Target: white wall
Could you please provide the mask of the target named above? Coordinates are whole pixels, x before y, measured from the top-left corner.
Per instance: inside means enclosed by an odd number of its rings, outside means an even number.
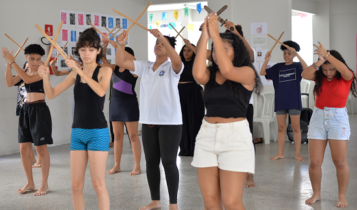
[[[27,44],[36,43],[41,44],[40,39],[42,35],[35,27],[35,23],[43,27],[46,24],[53,24],[56,31],[59,24],[59,10],[62,9],[95,12],[116,15],[112,10],[114,8],[135,19],[140,13],[144,7],[141,2],[134,0],[129,1],[121,0],[103,0],[99,2],[95,0],[78,1],[66,0],[59,1],[49,0],[23,1],[16,0],[11,1],[1,1],[0,12],[0,18],[1,22],[0,33],[2,37],[0,40],[0,46],[16,51],[18,48],[2,34],[6,33],[19,43],[22,43],[27,36],[29,39]],[[4,71],[5,73],[5,62],[1,57],[0,62],[0,66],[3,67],[0,77],[0,155],[11,154],[19,151],[19,146],[17,142],[17,134],[18,118],[15,114],[17,91],[17,87],[8,88],[5,84]],[[54,145],[69,143],[70,141],[72,119],[71,110],[71,101],[73,96],[72,87],[55,99],[51,100],[46,100],[51,111],[53,124],[53,133]],[[136,26],[130,31],[130,46],[134,49],[137,59],[147,59],[147,50],[139,50],[144,47],[146,49],[147,44],[146,33],[140,28]],[[53,86],[63,81],[64,77],[59,77],[51,76],[51,82]],[[26,61],[22,53],[15,59],[20,66]],[[108,120],[108,115],[109,103],[106,99],[105,110],[105,114]],[[145,16],[139,21],[141,25],[146,25],[147,21]],[[47,52],[48,47],[43,45]]]

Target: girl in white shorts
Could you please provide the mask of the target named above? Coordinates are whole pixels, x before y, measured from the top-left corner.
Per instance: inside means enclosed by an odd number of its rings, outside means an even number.
[[[197,168],[198,180],[204,202],[205,209],[222,209],[222,202],[225,209],[244,209],[242,201],[244,184],[248,173],[254,174],[255,162],[254,149],[248,121],[246,119],[246,113],[249,103],[250,98],[254,88],[258,94],[261,88],[261,82],[251,62],[247,49],[239,36],[231,32],[219,34],[217,16],[211,13],[206,19],[202,27],[203,29],[197,48],[197,53],[193,68],[193,76],[198,83],[205,86],[203,96],[207,112],[202,124],[201,128],[196,138],[196,143],[192,165]],[[211,61],[213,62],[207,69],[206,64],[206,47],[210,37],[213,40]]]
[[[348,142],[350,135],[350,128],[348,116],[345,106],[350,90],[355,97],[357,96],[356,87],[356,79],[352,70],[348,67],[340,54],[336,50],[327,51],[320,42],[319,46],[315,45],[316,49],[314,53],[319,55],[319,60],[303,71],[302,76],[305,79],[312,80],[316,82],[314,89],[316,100],[315,108],[311,119],[308,132],[310,162],[309,173],[314,195],[306,201],[306,204],[312,204],[321,199],[321,181],[322,173],[321,168],[327,143],[328,141],[330,145],[332,158],[336,168],[339,190],[337,207],[347,207],[348,205],[346,198],[346,194],[350,173],[349,167],[347,163],[347,154]]]

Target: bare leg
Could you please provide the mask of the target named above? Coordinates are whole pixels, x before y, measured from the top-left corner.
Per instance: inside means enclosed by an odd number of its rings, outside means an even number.
[[[349,180],[350,176],[350,170],[347,161],[347,156],[348,140],[329,140],[330,147],[333,161],[335,165],[337,172],[337,176],[339,188],[339,191],[337,207],[348,207],[348,203],[346,198],[346,194]]]
[[[197,168],[197,173],[199,185],[204,202],[204,204],[205,210],[212,210],[210,209],[218,210],[222,210],[221,194],[220,185],[220,176],[218,167],[209,167],[207,168]]]
[[[246,180],[246,184],[245,186],[246,188],[250,188],[255,187],[255,183],[253,177],[254,179],[254,175],[249,173],[248,172]]]
[[[141,145],[140,140],[138,134],[138,121],[134,122],[127,122],[125,123],[127,128],[129,137],[131,142],[131,146],[134,158],[134,160],[135,164],[134,169],[130,174],[131,175],[137,175],[141,173],[140,161],[141,157]]]
[[[312,187],[314,193],[312,197],[305,201],[306,204],[312,204],[319,200],[321,200],[321,179],[322,175],[321,166],[323,162],[324,156],[325,151],[327,143],[327,140],[319,140],[309,139],[309,153],[310,159],[309,170],[309,174]]]
[[[30,148],[30,154],[32,163],[35,164],[36,162],[36,158],[35,158],[32,146]]]
[[[41,162],[42,160],[42,180],[40,188],[37,191],[34,195],[36,196],[45,195],[49,190],[48,184],[48,180],[50,164],[50,158],[48,150],[47,145],[42,145],[40,146],[36,146],[37,154],[38,152],[39,157],[42,157]]]
[[[278,128],[278,143],[279,151],[277,155],[273,157],[269,158],[272,160],[282,159],[285,158],[284,155],[284,147],[286,136],[286,119],[287,115],[286,114],[284,115],[275,115],[277,116]]]
[[[299,161],[304,161],[305,159],[301,157],[300,153],[301,143],[301,137],[300,120],[300,115],[290,115],[290,116],[292,127],[294,138],[295,150],[295,159]]]
[[[88,151],[90,170],[92,180],[93,188],[95,189],[98,199],[98,204],[99,210],[109,210],[110,208],[110,201],[108,193],[106,186],[105,179],[106,163],[108,155],[108,151]]]
[[[18,189],[17,192],[21,194],[28,192],[26,191],[31,191],[35,190],[35,186],[33,178],[32,169],[32,165],[30,155],[30,151],[32,147],[32,144],[30,143],[20,143],[20,153],[22,162],[25,172],[27,180],[27,184],[21,189]]]
[[[71,150],[70,159],[71,180],[72,182],[72,198],[74,210],[84,210],[85,208],[84,198],[83,191],[85,175],[85,172],[88,160],[88,152],[83,150],[84,151],[76,150]]]
[[[36,147],[35,146],[38,158],[36,163],[31,167],[35,168],[40,168],[41,166],[41,156],[38,151],[38,148]]]
[[[245,210],[245,206],[244,208],[242,197],[243,199],[243,193],[244,185],[247,174],[248,173],[239,172],[235,172],[223,170],[219,170],[220,180],[221,192],[223,204],[225,210]]]
[[[115,164],[113,168],[106,173],[110,174],[114,174],[118,172],[120,172],[120,166],[121,158],[123,147],[124,129],[124,122],[116,121],[112,121],[113,128],[114,134],[114,152]]]

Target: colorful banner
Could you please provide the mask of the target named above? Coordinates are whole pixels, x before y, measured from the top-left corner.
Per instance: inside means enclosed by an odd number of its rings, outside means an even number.
[[[154,14],[149,14],[149,19],[150,23],[152,23],[153,15]]]
[[[202,9],[201,3],[198,3],[197,6],[197,10],[199,13],[203,10]]]
[[[171,27],[171,25],[174,27],[176,27],[176,24],[172,22],[169,23],[168,28],[169,28],[169,30],[173,30],[173,28]],[[170,25],[171,24],[171,25]]]
[[[174,17],[177,21],[177,19],[179,15],[179,11],[177,10],[175,10],[174,13]]]
[[[187,31],[191,31],[189,30],[194,31],[194,24],[187,24]]]
[[[189,15],[189,8],[187,6],[185,9],[184,7],[185,16],[188,17]]]
[[[161,21],[156,21],[156,24],[158,28],[160,27],[161,23]]]
[[[162,19],[163,21],[167,21],[167,14],[168,13],[164,12],[162,14]]]

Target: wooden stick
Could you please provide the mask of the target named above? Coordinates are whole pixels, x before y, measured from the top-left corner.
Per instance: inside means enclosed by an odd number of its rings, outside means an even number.
[[[47,66],[52,55],[52,54],[54,47],[52,46],[51,45],[49,53],[46,60],[44,64],[45,68]]]
[[[278,42],[275,42],[275,43],[269,52],[271,53],[277,44]],[[281,38],[284,33],[284,30],[278,39],[279,42],[280,40]]]
[[[118,31],[113,34],[111,34],[110,38],[109,36],[110,39],[116,35],[122,28],[121,27]]]
[[[66,61],[67,59],[67,58],[64,54],[61,49],[57,44],[57,43],[52,40],[42,29],[37,23],[35,26],[46,38],[59,52],[63,57]]]
[[[28,38],[26,38],[26,39],[21,46],[21,48],[19,48],[19,49],[14,56],[15,59],[17,55],[18,55],[22,48],[25,44],[27,42]]]
[[[21,48],[22,52],[23,51],[25,50],[18,44],[9,36],[5,33],[6,38],[7,37],[20,48]]]
[[[277,42],[284,46],[288,49],[291,48],[273,37],[269,34],[268,35],[268,36]]]
[[[184,39],[178,31],[173,27],[171,23],[169,23],[172,28],[177,32],[180,37],[184,40]]]
[[[111,36],[114,31],[118,26],[117,24],[113,29],[113,30],[109,32],[108,36],[109,36],[111,39],[110,34]],[[104,39],[101,40],[101,41],[102,42]],[[108,30],[108,29],[107,28],[107,30]]]
[[[111,39],[107,39],[109,38],[100,31],[90,22],[88,22],[96,31],[97,29],[97,32],[101,34],[106,40],[110,40]]]
[[[110,34],[110,30],[106,27],[105,28]],[[108,35],[109,35],[109,34],[108,33]]]
[[[179,34],[175,37],[177,38],[183,30],[184,30],[185,26],[179,31]]]
[[[135,21],[135,22],[139,22],[138,21],[141,17],[147,10],[149,6],[150,6],[152,2],[150,1],[143,11],[142,12],[137,18]],[[132,23],[132,25],[128,28],[127,32],[129,32],[131,29],[135,24],[136,23]]]
[[[135,21],[129,17],[125,15],[114,9],[112,9],[113,11],[122,16],[126,18],[136,24],[140,27],[147,31],[151,31],[149,29],[143,26]]]
[[[68,40],[62,48],[64,51],[64,49],[66,46],[68,42]],[[60,53],[54,58],[57,59],[59,57]]]

